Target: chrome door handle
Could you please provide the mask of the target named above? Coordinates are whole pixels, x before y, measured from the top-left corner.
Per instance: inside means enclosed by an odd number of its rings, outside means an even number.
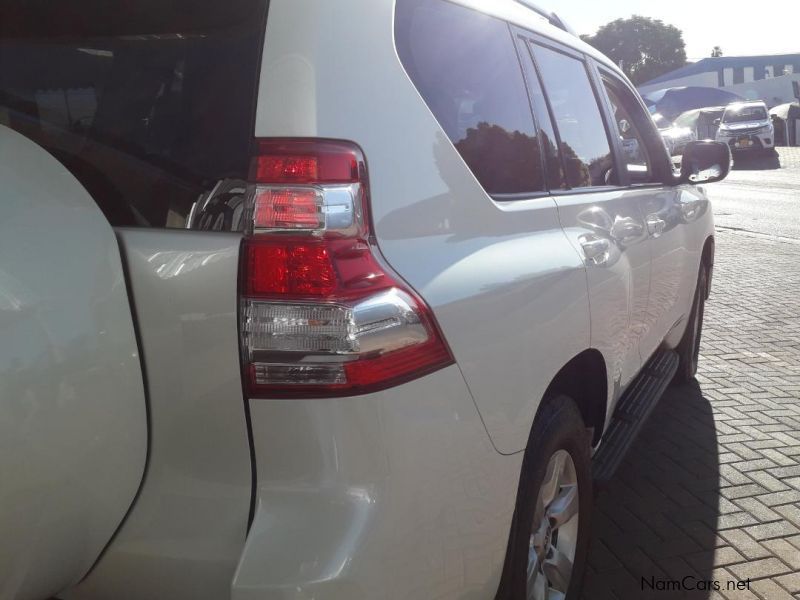
[[[611,244],[609,240],[604,238],[596,238],[592,236],[581,236],[580,242],[583,253],[589,263],[596,266],[603,265],[608,261]]]
[[[642,237],[644,232],[644,227],[642,223],[637,221],[630,217],[621,217],[617,216],[610,231],[611,237],[618,242],[624,244],[633,243]]]
[[[648,231],[653,237],[659,237],[663,233],[666,224],[664,220],[659,217],[655,215],[648,215],[647,219],[646,219]]]

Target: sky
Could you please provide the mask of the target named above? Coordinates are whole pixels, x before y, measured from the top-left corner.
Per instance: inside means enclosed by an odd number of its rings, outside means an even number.
[[[687,57],[691,60],[710,56],[713,46],[720,45],[725,56],[800,53],[800,0],[731,0],[727,2],[716,0],[540,0],[539,5],[555,12],[580,34],[594,34],[598,27],[617,18],[626,18],[634,14],[660,19],[681,29],[686,46]]]

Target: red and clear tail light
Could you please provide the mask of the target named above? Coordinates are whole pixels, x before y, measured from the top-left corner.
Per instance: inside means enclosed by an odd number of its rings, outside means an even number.
[[[428,307],[410,287],[393,274],[381,259],[369,227],[369,203],[366,162],[356,145],[337,141],[294,139],[259,139],[251,166],[246,233],[242,251],[241,296],[241,333],[245,386],[250,397],[273,397],[351,395],[382,389],[424,375],[452,363],[451,355]]]

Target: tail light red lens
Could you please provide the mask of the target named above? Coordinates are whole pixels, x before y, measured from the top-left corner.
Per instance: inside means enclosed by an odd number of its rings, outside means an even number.
[[[329,140],[301,139],[261,139],[256,141],[255,155],[251,163],[251,181],[258,183],[316,184],[325,183],[355,183],[363,181],[359,169],[364,165],[360,150],[351,143]]]
[[[248,231],[243,244],[241,287],[241,336],[245,384],[249,397],[278,397],[350,395],[379,390],[419,377],[454,362],[429,308],[382,260],[372,237],[368,217],[369,202],[366,164],[359,147],[347,142],[299,139],[258,140],[251,170],[253,182],[250,198]]]
[[[327,245],[321,241],[287,239],[283,241],[271,241],[261,240],[246,245],[247,257],[247,268],[246,293],[250,296],[286,295],[324,297],[333,293],[336,288],[336,276]]]

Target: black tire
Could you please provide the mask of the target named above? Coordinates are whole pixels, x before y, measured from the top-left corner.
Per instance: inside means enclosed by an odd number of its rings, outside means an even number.
[[[679,365],[673,380],[677,384],[687,383],[693,380],[697,372],[704,315],[704,310],[708,287],[708,270],[705,264],[701,263],[699,274],[689,321],[684,335],[676,349],[679,356]]]
[[[503,575],[497,596],[498,600],[526,600],[528,560],[531,537],[533,530],[535,508],[551,457],[564,449],[572,460],[577,483],[578,517],[574,559],[566,596],[566,600],[577,600],[580,596],[590,540],[590,523],[592,512],[592,487],[590,457],[590,434],[574,401],[566,395],[558,395],[544,400],[534,423],[523,460],[516,505],[512,523]],[[557,541],[557,533],[551,537]]]

